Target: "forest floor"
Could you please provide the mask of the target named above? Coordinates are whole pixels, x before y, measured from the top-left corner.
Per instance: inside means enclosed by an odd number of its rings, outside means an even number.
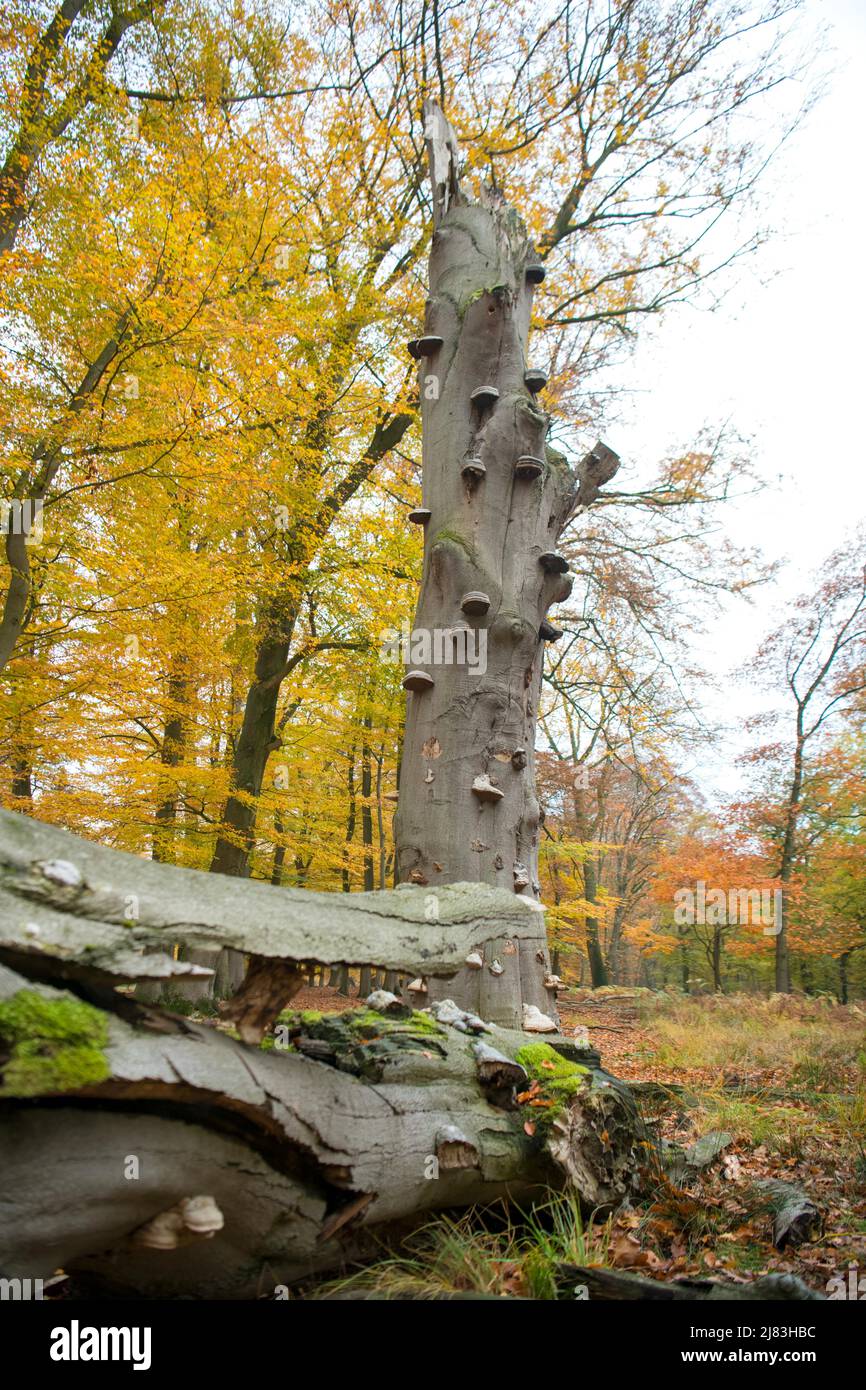
[[[553,1211],[549,1220],[497,1224],[482,1213],[439,1218],[359,1278],[385,1296],[425,1290],[539,1294],[538,1253],[542,1246],[553,1259],[628,1269],[659,1280],[688,1275],[748,1281],[763,1273],[790,1272],[821,1293],[833,1277],[847,1280],[852,1265],[866,1295],[866,1009],[842,1007],[823,997],[682,996],[613,988],[598,991],[572,990],[559,997],[563,1033],[589,1037],[607,1070],[633,1084],[646,1123],[659,1140],[687,1149],[703,1136],[714,1135],[720,1149],[706,1166],[673,1179],[659,1168],[635,1207],[584,1228],[578,1212]],[[805,1243],[779,1250],[773,1244],[773,1215],[757,1183],[770,1177],[800,1188],[820,1210],[820,1226]],[[309,989],[295,999],[296,1007],[338,1012],[355,1003],[332,990]]]

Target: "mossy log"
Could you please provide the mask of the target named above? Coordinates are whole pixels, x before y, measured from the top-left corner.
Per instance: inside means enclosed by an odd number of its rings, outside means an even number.
[[[411,1011],[380,993],[376,1008],[333,1017],[294,1013],[285,1006],[301,961],[349,961],[447,975],[467,952],[505,935],[540,943],[544,918],[513,896],[467,884],[440,890],[440,921],[427,922],[416,889],[342,897],[300,893],[178,869],[107,850],[23,817],[0,813],[0,1157],[5,1178],[0,1275],[44,1279],[59,1267],[103,1292],[211,1298],[259,1296],[373,1250],[377,1234],[414,1225],[429,1212],[508,1197],[527,1201],[551,1186],[572,1187],[588,1209],[614,1206],[634,1191],[640,1146],[638,1117],[627,1090],[595,1065],[596,1057],[555,1034],[541,1040],[451,1008]],[[133,998],[129,985],[185,968],[161,949],[166,935],[249,952],[260,965],[218,1026],[201,1024]],[[123,918],[131,897],[137,899],[137,917]]]

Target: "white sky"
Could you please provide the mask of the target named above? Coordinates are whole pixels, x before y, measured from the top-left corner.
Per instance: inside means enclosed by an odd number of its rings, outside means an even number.
[[[866,121],[866,3],[862,0],[810,0],[805,23],[830,25],[830,77],[826,94],[768,172],[768,219],[783,232],[747,268],[741,267],[733,290],[713,313],[677,306],[622,373],[634,392],[608,440],[625,459],[648,461],[688,445],[704,425],[729,421],[739,434],[753,440],[753,461],[768,487],[758,495],[719,511],[726,534],[765,557],[788,561],[775,584],[754,591],[751,602],[731,600],[713,633],[695,646],[700,664],[719,675],[702,693],[706,717],[728,727],[700,767],[700,781],[708,801],[744,790],[744,774],[733,762],[749,741],[742,728],[744,718],[758,709],[759,694],[745,682],[737,684],[736,673],[784,612],[784,601],[804,590],[816,565],[866,516],[866,396],[862,336],[866,322],[866,165],[863,150]]]

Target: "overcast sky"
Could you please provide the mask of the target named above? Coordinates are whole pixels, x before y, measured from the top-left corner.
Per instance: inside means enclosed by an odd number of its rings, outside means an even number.
[[[742,719],[757,708],[758,693],[736,679],[736,670],[784,612],[784,600],[804,590],[816,565],[866,516],[866,396],[862,336],[866,315],[866,158],[866,0],[810,0],[805,23],[830,29],[827,93],[768,173],[768,217],[781,232],[748,269],[739,271],[733,290],[713,313],[678,307],[641,347],[626,374],[633,391],[610,440],[624,459],[657,458],[689,443],[704,425],[727,421],[752,441],[756,466],[768,486],[761,494],[724,510],[724,529],[744,547],[787,562],[777,582],[756,592],[750,604],[734,599],[709,638],[696,646],[701,665],[718,675],[701,693],[707,717],[728,727],[699,770],[707,799],[743,791],[745,774],[735,766],[735,755],[746,746]]]

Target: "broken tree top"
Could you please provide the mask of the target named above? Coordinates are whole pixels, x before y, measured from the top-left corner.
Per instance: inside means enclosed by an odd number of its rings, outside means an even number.
[[[395,890],[356,894],[314,893],[161,864],[86,841],[67,831],[0,809],[0,958],[13,966],[27,958],[28,973],[37,974],[40,955],[62,958],[69,977],[104,977],[109,982],[211,973],[163,953],[167,940],[195,949],[227,947],[275,960],[378,965],[393,970],[448,976],[456,971],[469,953],[506,932],[516,940],[544,943],[544,914],[515,895],[483,884],[454,884],[435,889],[404,885]],[[430,921],[432,900],[437,920]]]

